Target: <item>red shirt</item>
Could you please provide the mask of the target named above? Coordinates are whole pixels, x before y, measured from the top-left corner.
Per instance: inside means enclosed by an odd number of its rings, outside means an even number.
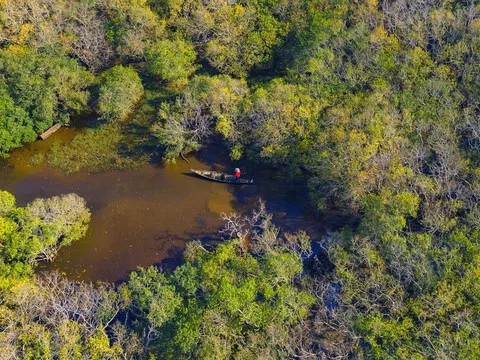
[[[240,170],[234,172],[234,176],[237,178],[240,178],[241,174]]]

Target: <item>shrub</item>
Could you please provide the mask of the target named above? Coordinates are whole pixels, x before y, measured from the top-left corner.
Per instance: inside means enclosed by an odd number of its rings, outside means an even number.
[[[169,83],[174,86],[179,86],[183,85],[187,82],[187,78],[197,69],[194,63],[196,56],[196,54],[192,44],[183,40],[166,40],[158,41],[147,53],[148,68],[151,73],[164,81]]]
[[[125,67],[118,65],[106,71],[101,75],[99,80],[98,101],[98,112],[100,119],[108,121],[120,120],[126,118],[131,111],[144,94],[144,89],[140,78],[137,72],[133,69],[129,67]]]

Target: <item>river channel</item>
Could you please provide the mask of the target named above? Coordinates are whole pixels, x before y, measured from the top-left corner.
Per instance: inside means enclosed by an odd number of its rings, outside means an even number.
[[[47,151],[55,141],[68,142],[81,130],[70,128],[63,128],[45,141],[37,141],[13,152],[9,159],[0,164],[0,188],[16,195],[18,205],[24,205],[38,197],[43,198],[73,192],[84,198],[92,214],[91,222],[86,237],[61,250],[53,262],[41,265],[39,269],[57,269],[73,279],[84,280],[119,281],[139,266],[157,264],[167,267],[179,261],[186,242],[193,239],[219,238],[218,231],[222,226],[221,213],[242,213],[250,211],[262,197],[266,202],[267,209],[274,214],[274,219],[285,231],[304,229],[314,238],[337,222],[330,217],[317,214],[308,206],[307,192],[303,184],[288,178],[282,171],[269,169],[247,163],[231,163],[224,150],[208,148],[188,158],[189,163],[182,160],[172,165],[150,164],[130,171],[112,171],[92,174],[85,172],[67,175],[44,164],[34,164],[31,160],[33,155]],[[255,179],[255,185],[231,185],[212,182],[188,174],[191,168],[230,171],[237,166],[241,166],[247,177]]]

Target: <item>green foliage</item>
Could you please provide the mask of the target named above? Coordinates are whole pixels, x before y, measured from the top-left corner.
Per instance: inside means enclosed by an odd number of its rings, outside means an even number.
[[[423,357],[419,352],[413,351],[411,342],[412,338],[411,333],[413,329],[413,323],[411,319],[407,318],[402,321],[390,320],[385,320],[381,318],[380,313],[373,316],[361,317],[357,320],[357,326],[360,332],[363,333],[365,341],[371,346],[368,352],[375,359],[405,358],[414,359],[423,359]]]
[[[7,156],[11,149],[19,147],[26,142],[33,141],[37,135],[45,130],[56,122],[68,123],[70,114],[78,113],[86,109],[89,93],[87,89],[93,79],[92,75],[84,69],[74,60],[59,56],[53,56],[38,54],[32,51],[22,51],[18,52],[2,49],[0,53],[0,72],[4,75],[0,81],[0,100],[2,111],[0,117],[0,156]]]
[[[386,191],[376,195],[370,194],[366,197],[364,209],[365,213],[363,217],[360,231],[373,236],[381,236],[385,234],[395,233],[404,229],[407,224],[407,217],[416,217],[419,204],[419,197],[413,194],[406,192],[395,194]]]
[[[196,54],[192,44],[180,39],[175,40],[163,40],[159,41],[152,46],[147,53],[147,64],[149,72],[158,77],[162,80],[168,83],[173,87],[180,87],[186,83],[188,78],[196,69],[194,62],[196,58]]]
[[[49,332],[42,326],[38,324],[34,324],[36,325],[31,325],[24,328],[18,339],[19,343],[19,346],[21,350],[20,355],[22,359],[31,360],[37,359],[44,360],[50,359],[52,357],[51,353],[50,342],[51,341]]]
[[[172,275],[159,273],[157,269],[151,268],[131,274],[128,287],[132,294],[134,308],[141,312],[143,321],[154,327],[157,332],[155,350],[156,354],[163,358],[169,358],[174,355],[185,357],[191,356],[203,358],[222,355],[228,357],[248,351],[253,354],[260,354],[262,346],[248,344],[248,340],[253,336],[260,336],[266,343],[275,334],[270,332],[274,326],[288,326],[297,324],[308,316],[308,310],[313,301],[313,297],[295,286],[294,279],[302,272],[302,266],[299,258],[292,254],[284,253],[277,255],[273,253],[258,259],[248,254],[243,254],[238,241],[231,241],[221,245],[213,252],[198,249],[193,252],[187,249],[192,255],[185,264],[176,269]],[[274,351],[281,351],[281,345]],[[218,347],[221,342],[224,346]]]
[[[204,3],[193,0],[182,1],[177,12],[173,13],[169,21],[183,33],[194,40],[207,61],[217,70],[222,73],[238,77],[244,77],[252,68],[264,65],[272,59],[274,47],[280,44],[289,27],[288,21],[282,13],[281,4],[277,9],[273,2],[267,1],[256,1],[232,3],[227,1],[219,1],[214,4]]]
[[[248,91],[245,81],[237,80],[225,75],[217,76],[201,76],[192,78],[182,95],[174,103],[166,102],[161,104],[159,112],[160,121],[151,128],[165,150],[164,160],[173,162],[179,154],[199,149],[215,130],[220,133],[233,144],[240,144],[239,139],[242,129],[242,123],[240,118],[241,110],[241,102],[245,97]]]
[[[144,94],[144,89],[140,78],[138,74],[133,68],[118,65],[102,73],[99,79],[98,102],[98,112],[100,119],[108,121],[121,120],[125,119],[132,111]]]
[[[36,134],[32,126],[31,120],[26,112],[20,107],[15,105],[14,101],[7,92],[4,85],[0,83],[0,107],[3,111],[0,115],[0,156],[4,157],[8,156],[8,152],[12,149],[20,147],[23,143],[35,140]]]
[[[37,131],[42,131],[52,125],[54,121],[58,119],[68,123],[69,113],[77,113],[85,109],[89,95],[86,89],[92,82],[92,76],[75,61],[64,57],[38,54],[32,51],[16,52],[3,49],[0,53],[0,69],[4,75],[4,84],[11,97],[15,100],[17,105],[24,109],[29,115],[34,123],[33,128]]]
[[[368,357],[381,359],[398,358],[437,358],[441,356],[453,357],[457,354],[464,353],[474,357],[478,350],[472,343],[478,340],[478,319],[467,320],[462,314],[475,312],[479,299],[474,294],[478,289],[473,283],[478,280],[477,271],[471,271],[478,266],[479,239],[477,230],[460,229],[447,236],[436,236],[421,234],[398,235],[398,226],[386,227],[382,224],[383,233],[381,238],[369,237],[362,238],[346,233],[331,239],[330,255],[335,264],[335,278],[342,286],[342,298],[345,305],[343,319],[355,319],[349,326],[362,337],[362,349]],[[392,223],[396,224],[398,215],[387,208],[382,216],[377,212],[381,224],[390,216]],[[392,199],[394,205],[402,201]]]
[[[175,312],[181,304],[181,298],[175,292],[175,287],[169,283],[165,275],[160,272],[156,268],[152,267],[147,269],[141,269],[137,272],[131,274],[128,284],[128,288],[131,293],[132,302],[132,306],[142,313],[145,317],[146,322],[155,328],[159,328],[173,318]]]
[[[248,101],[246,115],[253,124],[251,141],[256,145],[259,156],[264,160],[276,163],[289,162],[294,170],[297,164],[307,161],[311,151],[311,143],[314,139],[317,126],[315,122],[323,106],[322,102],[313,98],[308,94],[307,89],[299,85],[286,84],[283,80],[277,79],[269,83],[263,88],[256,90]]]
[[[87,349],[88,357],[93,360],[111,359],[115,359],[119,358],[120,352],[122,350],[117,347],[110,345],[110,340],[106,333],[99,328],[92,336],[88,338]]]
[[[65,195],[61,197],[54,197],[50,199],[37,199],[24,208],[15,207],[14,198],[10,193],[2,192],[0,196],[2,206],[0,214],[0,233],[1,237],[0,266],[1,277],[16,277],[25,273],[29,273],[28,269],[23,264],[33,265],[40,260],[52,260],[59,248],[79,239],[84,236],[90,219],[90,214],[83,199],[74,194]]]
[[[104,26],[106,30],[105,36],[108,42],[114,45],[119,55],[124,58],[131,58],[138,59],[145,55],[146,50],[150,47],[154,40],[164,34],[164,24],[151,9],[147,4],[147,1],[122,1],[98,3],[96,5],[100,12],[104,12],[108,15]]]
[[[16,202],[15,197],[11,194],[5,191],[0,191],[0,215],[3,216],[11,212],[14,207]]]
[[[1,354],[10,358],[49,359],[53,358],[64,359],[107,359],[141,358],[142,352],[138,336],[130,332],[119,322],[111,323],[123,307],[114,289],[104,284],[90,284],[74,283],[55,273],[44,273],[42,275],[16,282],[8,291],[2,293],[2,301],[0,305],[1,323],[4,328],[0,341],[3,350]],[[105,308],[113,309],[108,318],[102,319]]]
[[[126,60],[137,60],[142,58],[145,52],[158,38],[164,34],[165,26],[165,21],[161,21],[145,0],[91,1],[78,1],[73,3],[68,0],[38,1],[25,0],[21,2],[1,2],[0,7],[0,37],[4,40],[3,45],[10,46],[16,48],[25,46],[56,54],[66,54],[76,58],[94,71],[108,67],[117,59]],[[32,14],[41,12],[42,16],[26,16],[24,8],[29,8]]]
[[[39,279],[26,280],[32,273],[32,263],[79,237],[84,230],[73,205],[58,200],[35,202],[25,208],[17,208],[11,195],[0,191],[0,290],[13,289],[11,297],[0,296],[0,327],[9,333],[0,337],[2,348],[12,358],[86,357],[97,358],[268,358],[479,359],[480,209],[480,89],[480,35],[479,4],[463,1],[392,2],[331,0],[214,0],[128,0],[108,1],[24,0],[0,2],[0,107],[0,157],[31,140],[41,131],[86,107],[92,77],[71,56],[94,71],[127,62],[147,59],[145,84],[164,94],[151,130],[166,161],[174,161],[180,154],[199,149],[217,134],[230,149],[233,160],[246,155],[255,160],[282,166],[285,172],[304,177],[317,208],[338,207],[358,217],[358,227],[324,236],[321,253],[302,264],[299,255],[308,253],[307,236],[296,235],[283,240],[265,223],[249,239],[250,253],[245,240],[222,243],[212,252],[193,241],[185,251],[185,263],[170,273],[151,268],[133,273],[127,283],[97,299],[106,308],[90,318],[90,328],[77,318],[51,319],[38,313],[39,307],[49,309],[46,295],[38,290]],[[132,141],[112,125],[87,131],[65,147],[56,145],[47,160],[68,171],[123,167],[131,163],[123,156]],[[143,85],[134,69],[118,65],[100,75],[98,83],[98,113],[108,121],[127,117],[143,94]],[[114,309],[124,309],[126,326],[115,326],[103,319],[116,317]],[[28,303],[43,304],[30,313]],[[59,211],[52,221],[47,209]],[[305,269],[312,270],[312,277],[301,276]]]

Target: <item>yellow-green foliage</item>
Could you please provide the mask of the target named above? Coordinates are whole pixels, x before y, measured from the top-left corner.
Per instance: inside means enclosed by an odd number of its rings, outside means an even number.
[[[73,193],[59,197],[55,197],[48,199],[37,199],[24,208],[15,207],[15,198],[7,192],[0,192],[0,241],[1,245],[0,256],[0,276],[7,277],[15,277],[30,273],[28,265],[33,265],[39,260],[52,260],[59,248],[83,237],[86,231],[90,218],[90,214],[83,199]]]
[[[188,82],[188,78],[196,69],[194,62],[196,58],[196,54],[192,44],[183,40],[178,39],[173,41],[169,40],[162,40],[157,42],[148,50],[147,55],[148,68],[149,72],[158,77],[162,80],[170,84],[170,86],[180,88]]]
[[[92,82],[94,77],[74,60],[45,54],[39,54],[29,48],[20,54],[10,49],[0,49],[0,71],[3,75],[0,81],[0,150],[0,157],[6,157],[9,151],[35,139],[39,133],[44,131],[55,123],[69,123],[70,115],[86,110],[89,94],[88,87]]]
[[[144,89],[140,78],[138,74],[133,68],[118,65],[102,73],[99,79],[98,102],[98,112],[100,119],[108,121],[121,120],[125,119],[132,111],[134,107],[140,100],[144,94]]]
[[[92,89],[98,94],[90,103],[106,121],[127,117],[144,92],[141,79],[128,63],[147,61],[137,66],[146,87],[164,95],[147,102],[158,115],[143,124],[154,135],[147,140],[167,161],[221,138],[236,161],[242,158],[272,164],[308,183],[312,202],[322,209],[336,208],[351,213],[351,228],[318,238],[320,251],[301,262],[297,243],[280,245],[274,231],[263,226],[250,239],[223,243],[211,252],[194,242],[185,251],[185,264],[166,274],[152,268],[133,273],[128,282],[97,301],[103,311],[59,311],[38,289],[41,279],[27,280],[32,273],[31,263],[53,255],[57,246],[81,235],[83,226],[69,226],[66,237],[59,236],[71,219],[62,205],[56,221],[48,222],[38,214],[63,202],[56,199],[18,209],[10,196],[0,192],[0,289],[22,289],[7,298],[0,293],[0,348],[11,358],[85,357],[98,358],[269,358],[476,359],[480,357],[479,283],[480,167],[480,5],[473,1],[223,0],[120,0],[112,1],[21,0],[0,2],[0,157],[31,139],[55,122],[66,122],[71,114],[85,109]],[[84,132],[66,147],[55,146],[47,160],[68,171],[93,170],[131,165],[122,155],[135,152],[136,143],[109,126]],[[78,286],[54,304],[70,304],[80,288],[89,296],[97,292]],[[79,63],[101,77],[91,90],[92,76]]]
[[[310,294],[295,287],[295,280],[302,272],[302,263],[297,255],[285,253],[271,253],[259,258],[243,253],[238,241],[231,241],[217,247],[214,252],[208,252],[197,243],[189,245],[187,263],[179,267],[171,274],[163,274],[153,267],[132,274],[128,283],[133,299],[133,305],[141,310],[141,318],[153,325],[157,331],[163,335],[155,349],[158,357],[169,358],[173,356],[216,357],[223,355],[227,357],[249,352],[254,356],[262,353],[277,334],[273,331],[273,327],[280,326],[286,331],[290,325],[294,325],[307,318],[314,299]],[[247,342],[253,336],[262,337],[264,345]],[[277,356],[282,353],[284,344],[277,342],[279,348],[270,350]]]

